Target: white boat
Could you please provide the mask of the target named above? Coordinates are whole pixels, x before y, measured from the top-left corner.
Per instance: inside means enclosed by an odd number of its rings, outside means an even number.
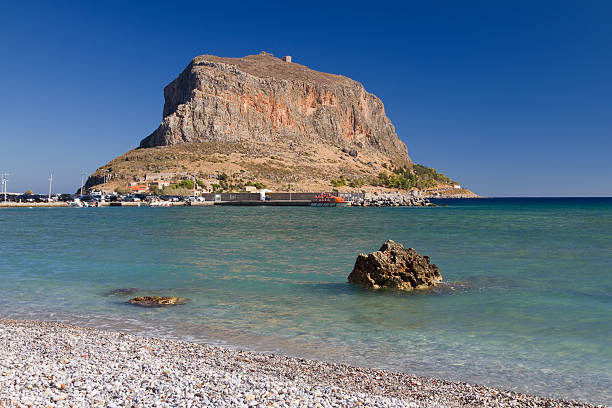
[[[69,202],[70,207],[76,207],[78,208],[85,207],[88,205],[80,200],[81,199],[76,198],[71,202]]]
[[[168,207],[172,206],[172,203],[168,201],[151,201],[149,204],[150,206],[155,207]]]

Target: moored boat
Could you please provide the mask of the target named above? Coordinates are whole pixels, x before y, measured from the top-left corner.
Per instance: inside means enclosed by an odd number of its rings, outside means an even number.
[[[330,193],[323,193],[318,196],[314,197],[311,201],[310,205],[316,207],[336,207],[347,206],[348,202],[344,198],[334,195]]]
[[[85,207],[88,205],[82,201],[78,198],[75,198],[73,201],[68,203],[70,207],[74,207],[78,208]]]
[[[168,201],[151,201],[149,204],[150,206],[155,207],[168,207],[172,206],[172,203]]]

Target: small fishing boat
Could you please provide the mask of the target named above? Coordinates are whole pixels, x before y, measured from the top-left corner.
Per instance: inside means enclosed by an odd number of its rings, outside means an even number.
[[[149,204],[150,206],[155,207],[168,207],[172,206],[172,203],[168,201],[151,201]]]
[[[85,207],[88,205],[82,201],[78,198],[76,198],[71,202],[69,202],[69,206],[78,208]]]
[[[322,193],[321,195],[314,197],[311,201],[310,205],[314,207],[338,207],[347,206],[348,202],[344,198],[336,196],[330,193]]]

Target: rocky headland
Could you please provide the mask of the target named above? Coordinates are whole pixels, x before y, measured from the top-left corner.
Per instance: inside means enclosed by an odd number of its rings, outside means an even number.
[[[248,185],[263,185],[276,191],[295,191],[310,192],[335,190],[344,191],[376,191],[397,190],[394,184],[406,187],[380,175],[394,177],[395,171],[411,178],[413,165],[406,146],[398,137],[380,99],[367,91],[362,84],[344,76],[316,71],[305,66],[264,53],[238,58],[228,58],[206,55],[195,57],[177,78],[164,88],[165,102],[161,124],[134,149],[104,165],[88,178],[86,187],[100,187],[106,174],[106,191],[127,187],[128,183],[160,181],[176,182],[195,175],[203,188],[236,191]],[[428,185],[437,185],[436,180],[428,180]]]

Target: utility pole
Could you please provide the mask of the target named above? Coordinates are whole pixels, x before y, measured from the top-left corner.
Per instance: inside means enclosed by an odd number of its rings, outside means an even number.
[[[106,169],[104,170],[103,171],[103,179],[102,196],[102,200],[106,199],[105,198],[105,185],[107,178],[107,173],[111,172],[109,171],[111,170]]]
[[[51,199],[52,185],[53,180],[52,173],[50,174],[49,183],[50,181],[49,188],[48,200],[50,203]]]
[[[81,184],[80,195],[83,196],[84,184],[84,178],[86,174],[84,173],[82,173],[81,176]]]
[[[6,173],[2,173],[0,174],[1,178],[2,190],[4,194],[4,201],[6,204],[7,198],[7,181],[9,181],[5,178],[10,174]]]
[[[292,187],[293,187],[292,183],[290,183],[288,184],[289,192],[289,201],[293,200],[292,199]],[[294,183],[296,182],[296,178],[294,174],[292,174],[292,178],[291,178]]]

